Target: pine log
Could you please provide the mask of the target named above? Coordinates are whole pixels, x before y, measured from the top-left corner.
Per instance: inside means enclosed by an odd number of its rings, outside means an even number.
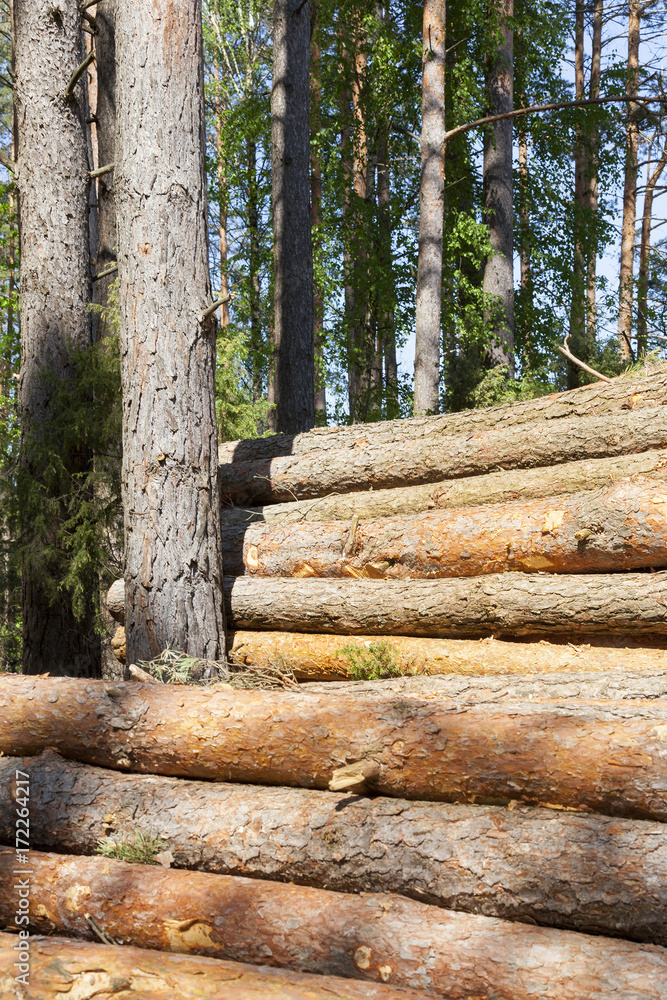
[[[390,894],[344,894],[275,882],[160,868],[99,858],[83,858],[31,852],[31,926],[43,932],[94,938],[91,920],[118,943],[258,964],[264,962],[296,971],[384,982],[393,987],[410,987],[448,998],[492,997],[496,1000],[580,999],[586,996],[663,999],[667,972],[667,951],[661,947],[532,926],[481,916],[452,912]],[[12,924],[18,900],[13,890],[15,851],[0,847],[0,924]]]
[[[120,843],[137,835],[159,836],[175,867],[288,882],[345,892],[392,892],[450,909],[667,946],[667,841],[664,824],[526,807],[514,802],[511,808],[458,804],[435,804],[380,797],[359,797],[308,790],[190,781],[166,777],[132,775],[70,762],[50,751],[37,758],[0,759],[0,839],[12,844],[15,831],[15,770],[29,775],[32,847],[72,854],[94,854],[99,840]]]
[[[323,497],[334,492],[344,493],[401,486],[411,486],[488,473],[498,470],[560,465],[567,462],[631,454],[667,447],[667,409],[663,405],[626,412],[525,423],[520,429],[502,423],[491,428],[442,436],[435,439],[425,437],[378,444],[357,428],[355,441],[337,449],[323,449],[260,461],[236,461],[219,467],[219,476],[222,502],[234,505],[268,503]]]
[[[55,997],[73,1000],[167,1000],[248,1000],[330,1000],[423,1000],[430,995],[412,990],[352,981],[336,977],[320,976],[184,954],[178,955],[132,947],[119,947],[61,937],[29,937],[29,967],[28,984],[17,993],[17,934],[0,933],[0,996],[8,998],[20,997],[24,1000],[51,1000]]]
[[[297,435],[280,434],[258,439],[225,442],[218,447],[220,464],[254,461],[265,462],[281,456],[300,455],[317,450],[330,451],[358,446],[359,439],[387,447],[400,443],[423,439],[432,440],[463,433],[475,434],[500,427],[516,427],[533,422],[557,422],[563,419],[600,415],[667,404],[667,370],[633,379],[619,378],[608,384],[598,383],[525,401],[443,415],[377,422],[370,424],[319,428]]]
[[[565,636],[571,641],[589,641],[590,636],[615,634],[627,645],[626,636],[651,645],[653,640],[667,636],[667,573],[641,573],[574,575],[506,573],[467,579],[421,580],[359,580],[227,578],[226,587],[228,620],[234,630],[270,630],[361,635],[408,635],[438,638],[482,638],[493,634],[496,638]]]
[[[405,579],[478,576],[507,571],[573,573],[595,573],[667,566],[667,495],[665,482],[642,478],[621,481],[598,490],[541,499],[359,521],[256,524],[223,528],[224,569],[234,576]]]
[[[438,678],[413,678],[423,686],[415,693],[377,683],[372,693],[350,690],[333,697],[328,692],[233,690],[227,684],[207,689],[159,684],[86,682],[67,679],[0,674],[0,704],[5,722],[0,735],[0,752],[12,756],[33,756],[50,747],[69,758],[117,769],[185,777],[326,789],[340,767],[358,762],[375,768],[374,793],[413,799],[504,804],[514,800],[644,819],[667,821],[667,699],[605,700],[572,697],[572,678],[559,689],[557,680],[550,684],[543,701],[534,685],[524,698],[512,699],[508,690],[482,692],[476,685],[459,698],[447,698],[422,687]],[[583,693],[592,676],[580,678],[574,691]]]
[[[424,511],[535,499],[603,487],[613,481],[635,475],[649,475],[655,479],[667,480],[667,451],[655,450],[634,455],[567,462],[558,466],[494,472],[483,475],[417,486],[330,495],[311,500],[295,501],[255,508],[223,506],[221,512],[222,528],[234,525],[248,525],[254,522],[300,523],[304,521],[350,521],[355,515],[361,519],[412,514]]]
[[[642,671],[667,668],[667,651],[661,649],[633,648],[549,643],[544,640],[532,643],[499,641],[491,638],[476,640],[425,639],[416,637],[394,636],[386,639],[371,635],[350,637],[287,632],[252,632],[238,631],[230,637],[230,660],[241,666],[280,667],[292,672],[299,681],[343,680],[351,676],[353,657],[372,661],[374,652],[386,651],[395,670],[402,674],[454,674],[471,675],[522,674],[527,675],[570,672]],[[377,642],[382,642],[382,649],[378,650]]]

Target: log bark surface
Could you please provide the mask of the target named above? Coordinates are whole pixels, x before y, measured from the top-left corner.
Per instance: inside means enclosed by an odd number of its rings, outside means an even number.
[[[384,982],[390,986],[409,987],[450,999],[489,995],[500,1000],[611,998],[654,1000],[663,997],[667,975],[667,951],[659,947],[544,928],[444,910],[389,894],[349,895],[265,881],[166,869],[99,858],[83,858],[31,852],[32,927],[44,931],[92,938],[88,916],[119,943],[259,964],[268,960],[273,965],[298,971]],[[0,848],[0,923],[12,924],[17,901],[12,890],[15,851]]]
[[[667,636],[667,573],[642,573],[575,575],[504,573],[469,579],[395,581],[389,580],[258,579],[250,577],[228,578],[225,591],[231,624],[235,630],[269,630],[372,635],[410,635],[437,638],[549,636],[562,633],[571,641],[599,635],[615,634],[647,640]]]
[[[336,769],[357,762],[372,764],[377,770],[374,793],[415,799],[503,804],[515,800],[643,819],[667,820],[667,700],[558,699],[557,682],[551,685],[546,699],[510,700],[497,691],[484,695],[476,688],[457,699],[375,687],[372,693],[285,692],[234,690],[225,685],[206,689],[155,684],[88,682],[0,675],[0,705],[6,722],[0,735],[0,751],[11,756],[32,756],[52,747],[66,757],[121,770],[197,778],[326,789]]]
[[[389,651],[395,668],[403,674],[456,674],[469,675],[524,674],[528,675],[571,672],[667,670],[667,650],[549,643],[543,640],[538,642],[506,642],[492,639],[470,640],[427,639],[392,635],[388,640],[375,636],[347,636],[283,632],[250,632],[238,631],[231,636],[230,660],[240,665],[277,666],[291,670],[300,681],[343,680],[351,676],[352,655],[340,652],[347,647],[370,658],[373,651],[368,649],[381,641]]]
[[[31,841],[35,848],[73,854],[94,854],[101,837],[117,843],[141,833],[159,837],[179,868],[289,882],[345,892],[392,892],[451,909],[667,946],[667,840],[663,824],[525,807],[513,802],[511,808],[457,804],[437,804],[296,789],[195,782],[163,777],[125,774],[67,761],[51,751],[38,758],[0,760],[0,838],[11,845],[15,829],[15,770],[30,775]]]
[[[469,433],[473,434],[500,427],[516,427],[534,422],[551,422],[563,419],[608,414],[667,404],[667,371],[637,378],[618,378],[609,383],[596,383],[526,401],[509,403],[493,407],[449,414],[370,423],[363,426],[363,439],[372,444],[387,447],[388,453],[394,444],[425,439],[433,441],[440,437]],[[222,443],[219,448],[219,459],[221,464],[261,461],[265,462],[280,456],[301,455],[317,450],[344,450],[358,444],[361,429],[353,426],[338,426],[314,429],[302,434],[279,434],[263,438]]]
[[[131,947],[120,947],[59,937],[35,937],[30,939],[30,967],[29,984],[20,995],[25,1000],[51,1000],[55,997],[70,997],[79,1000],[170,1000],[263,1000],[270,997],[279,1000],[422,1000],[430,994],[367,983],[353,982],[336,977],[318,976],[184,954],[179,955]],[[0,994],[7,998],[16,996],[16,934],[0,934]]]
[[[633,455],[570,462],[551,467],[493,472],[484,475],[417,486],[357,492],[252,508],[222,506],[221,517],[223,528],[232,525],[248,525],[257,521],[267,522],[298,523],[305,521],[349,521],[356,515],[359,519],[415,514],[423,511],[527,500],[600,488],[615,480],[636,475],[649,475],[654,479],[667,480],[667,452],[656,450]]]
[[[307,522],[301,525],[276,523],[223,529],[224,570],[233,576],[404,579],[477,576],[508,571],[570,573],[594,573],[667,566],[667,492],[665,483],[640,477],[582,493],[415,515],[346,522]]]

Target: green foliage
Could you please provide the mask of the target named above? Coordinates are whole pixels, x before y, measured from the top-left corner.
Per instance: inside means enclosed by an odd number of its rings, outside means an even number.
[[[509,379],[507,366],[498,366],[488,371],[474,389],[471,398],[473,408],[494,406],[500,404],[532,399],[553,392],[553,385],[534,376],[529,372],[521,378]]]
[[[342,656],[348,661],[349,677],[354,680],[374,680],[400,676],[409,671],[402,670],[400,664],[397,659],[395,647],[385,639],[366,645],[348,644],[337,651],[336,656]]]
[[[216,386],[216,410],[219,441],[227,441],[260,436],[266,432],[267,418],[272,406],[262,397],[253,402],[251,379],[246,362],[249,354],[249,346],[243,332],[234,326],[227,326],[219,332],[217,343]]]
[[[204,680],[209,681],[222,679],[226,680],[228,675],[226,667],[216,662],[191,657],[180,651],[166,649],[155,659],[148,661],[140,661],[139,666],[156,678],[159,682],[170,684],[195,684]]]
[[[137,831],[132,835],[115,841],[111,836],[98,839],[95,853],[107,858],[134,863],[153,865],[158,865],[159,861],[155,858],[164,850],[165,844],[163,838],[153,836]]]

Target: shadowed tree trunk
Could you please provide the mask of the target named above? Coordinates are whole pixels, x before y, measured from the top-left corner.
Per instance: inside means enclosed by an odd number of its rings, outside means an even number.
[[[118,99],[118,168],[116,172],[119,245],[121,366],[123,389],[123,499],[124,503],[128,654],[130,662],[154,656],[167,647],[212,660],[225,656],[214,386],[215,362],[215,319],[201,317],[211,300],[208,266],[204,164],[202,33],[200,0],[187,5],[149,6],[129,0],[116,0]]]
[[[68,96],[66,90],[74,70],[83,59],[80,9],[75,0],[63,0],[56,8],[34,0],[14,0],[16,79],[14,93],[18,141],[16,179],[19,194],[22,322],[21,375],[19,385],[19,409],[22,433],[22,461],[33,488],[40,490],[46,523],[38,543],[43,550],[25,562],[23,581],[23,672],[97,676],[100,670],[100,648],[95,636],[93,598],[96,582],[91,579],[80,618],[75,617],[69,593],[51,593],[46,578],[60,582],[68,569],[69,553],[63,555],[57,535],[57,522],[66,513],[60,505],[76,486],[72,477],[91,468],[91,456],[76,446],[50,440],[50,422],[55,415],[53,378],[66,383],[74,377],[70,351],[87,347],[91,341],[91,322],[88,307],[91,293],[88,214],[89,172],[85,117],[84,84],[80,80]],[[57,448],[63,466],[54,473],[49,449]]]
[[[99,167],[115,162],[116,102],[115,24],[114,0],[105,0],[97,5],[95,18],[98,32],[95,42],[97,79],[96,131]],[[117,233],[114,191],[114,170],[97,178],[97,199],[98,239],[96,269],[98,273],[108,268],[117,260]],[[113,273],[94,282],[94,302],[104,307],[108,305],[109,289],[118,276]],[[98,338],[104,337],[113,331],[100,313],[96,317]]]
[[[320,151],[317,144],[320,125],[321,85],[320,75],[321,67],[321,53],[316,34],[317,30],[316,7],[311,12],[311,192],[311,224],[314,242],[318,238],[316,234],[321,221],[322,181],[322,168]],[[322,290],[318,281],[314,275],[313,284],[313,326],[315,369],[315,395],[314,399],[316,422],[317,426],[326,426],[326,372],[324,362],[324,341],[323,318],[324,304]],[[316,248],[321,255],[321,244]]]
[[[257,173],[257,151],[256,142],[252,139],[246,139],[247,195],[248,231],[249,250],[248,259],[249,283],[250,343],[253,377],[253,398],[255,402],[261,399],[263,394],[262,377],[262,351],[263,347],[260,310],[261,302],[260,271],[260,246],[259,233],[260,215]]]
[[[619,350],[622,360],[630,361],[633,356],[631,345],[635,230],[637,190],[639,130],[633,114],[638,106],[629,102],[627,110],[628,116],[626,128],[626,148],[620,261],[618,334]],[[629,7],[627,71],[626,93],[630,97],[636,96],[638,89],[638,76],[641,6],[639,0],[630,0]]]
[[[512,138],[513,126],[511,119],[495,123],[484,132],[484,217],[489,227],[489,234],[492,251],[484,265],[483,292],[498,301],[499,312],[487,313],[487,322],[492,322],[493,334],[491,342],[485,353],[485,367],[507,366],[509,378],[514,377],[513,201]],[[514,15],[514,0],[499,0],[496,5],[496,15],[499,19],[502,37],[497,46],[497,50],[487,69],[485,82],[490,116],[513,111],[513,31],[505,19]]]
[[[425,0],[423,20],[423,52],[420,217],[418,267],[416,301],[416,324],[414,414],[436,413],[439,408],[439,387],[443,232],[445,164],[445,98],[446,0]]]
[[[314,387],[313,296],[313,275],[310,194],[309,94],[310,90],[310,5],[308,1],[300,4],[295,0],[273,0],[273,87],[271,100],[274,255],[274,395],[275,405],[274,430],[295,434],[315,425]]]
[[[227,269],[228,241],[227,232],[227,188],[223,155],[223,138],[222,134],[223,118],[226,106],[225,96],[221,87],[219,59],[216,57],[214,66],[216,85],[215,101],[216,117],[216,139],[218,198],[219,223],[218,227],[220,266],[220,297],[222,298],[229,292]],[[223,302],[220,307],[220,327],[225,328],[229,323],[229,302]]]

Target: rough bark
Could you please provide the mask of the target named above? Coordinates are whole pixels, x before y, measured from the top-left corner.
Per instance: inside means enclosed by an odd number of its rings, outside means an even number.
[[[441,298],[443,255],[443,224],[445,169],[445,94],[446,0],[425,0],[423,18],[422,57],[422,116],[419,244],[416,301],[416,323],[414,409],[416,415],[436,413],[439,409],[440,342],[441,338]]]
[[[273,0],[273,85],[271,102],[274,259],[274,396],[276,406],[275,429],[290,434],[314,427],[313,264],[309,195],[310,191],[309,169],[310,163],[309,118],[310,9],[308,0],[300,5],[292,0]]]
[[[454,1000],[489,994],[500,1000],[527,1000],[534,997],[579,1000],[583,995],[636,1000],[660,1000],[667,971],[667,951],[659,947],[535,927],[492,918],[448,911],[389,894],[348,895],[273,882],[173,870],[98,858],[83,858],[31,852],[31,890],[37,902],[30,916],[34,929],[94,939],[90,918],[115,940],[128,944],[253,963],[266,962],[292,970],[384,982],[393,987],[410,987]],[[17,901],[12,891],[14,851],[0,848],[0,879],[8,891],[0,902],[0,919],[10,925]]]
[[[431,438],[424,436],[385,444],[360,436],[355,445],[282,457],[264,461],[246,461],[220,466],[219,479],[223,501],[232,504],[278,502],[323,497],[328,494],[416,485],[483,474],[502,469],[556,466],[566,462],[631,454],[664,447],[667,443],[667,412],[660,406],[636,411],[566,419],[547,423],[535,422],[522,425],[520,435],[515,427],[504,426]]]
[[[115,21],[114,0],[105,0],[97,5],[95,13],[97,32],[95,41],[97,82],[97,97],[95,115],[95,125],[99,166],[115,163],[116,99]],[[96,181],[97,189],[98,243],[97,249],[96,272],[104,271],[117,261],[117,233],[114,192],[114,170],[98,177]],[[110,287],[117,278],[115,273],[94,281],[94,302],[103,307],[108,306]],[[96,318],[97,335],[102,338],[112,332],[112,325],[98,314]]]
[[[319,266],[323,266],[322,255],[322,242],[318,231],[321,224],[322,184],[322,169],[319,133],[321,126],[321,52],[318,37],[317,8],[313,7],[311,11],[311,32],[310,53],[311,67],[310,90],[310,140],[311,228],[313,235],[313,250]],[[313,280],[313,324],[315,381],[314,386],[314,401],[316,425],[326,427],[326,371],[324,355],[324,300],[320,283],[314,275]]]
[[[0,703],[6,719],[0,742],[2,753],[28,757],[51,747],[67,757],[116,769],[175,776],[326,789],[339,767],[356,763],[374,770],[368,784],[377,794],[437,801],[472,801],[499,805],[514,800],[643,819],[667,820],[667,743],[667,701],[647,699],[614,700],[555,698],[558,687],[552,684],[545,699],[510,700],[495,691],[485,696],[476,688],[459,699],[425,695],[422,687],[413,697],[407,687],[394,693],[389,685],[344,693],[239,691],[225,686],[216,689],[182,688],[159,684],[83,682],[61,678],[31,678],[6,675],[0,678]]]
[[[484,135],[484,220],[489,228],[489,237],[492,250],[484,264],[483,293],[491,298],[499,313],[487,312],[487,322],[491,323],[493,330],[492,340],[485,353],[485,365],[490,368],[506,365],[510,379],[514,376],[514,291],[513,268],[513,125],[512,120],[502,120],[486,129]],[[486,70],[485,81],[489,115],[501,115],[513,110],[513,30],[506,21],[514,15],[514,0],[496,0],[494,14],[500,35],[495,53]]]
[[[30,965],[29,984],[20,995],[26,1000],[48,1000],[68,994],[78,1000],[111,1000],[115,997],[142,1000],[199,1000],[204,996],[210,1000],[357,1000],[422,1000],[424,993],[326,976],[317,976],[190,955],[177,955],[131,947],[118,947],[86,941],[55,937],[30,938]],[[3,996],[16,996],[16,934],[0,934],[0,990]]]
[[[382,644],[390,650],[393,666],[403,674],[457,674],[466,675],[545,674],[578,671],[640,671],[667,668],[667,650],[581,645],[540,642],[505,642],[493,639],[471,640],[424,639],[415,637],[393,636]],[[339,680],[352,676],[352,656],[341,652],[347,646],[372,661],[372,651],[367,648],[378,643],[378,636],[313,635],[305,633],[239,631],[231,637],[230,659],[238,665],[279,666],[291,670],[300,681]]]
[[[381,292],[381,300],[378,304],[379,342],[382,355],[380,366],[384,360],[384,381],[386,414],[388,419],[396,419],[399,414],[397,354],[394,306],[395,292],[392,257],[392,239],[389,122],[382,124],[378,145],[377,188],[379,239],[379,257],[384,269],[384,282]],[[382,15],[386,21],[386,10]]]
[[[585,130],[580,122],[576,130],[572,153],[574,162],[574,210],[573,259],[569,321],[569,336],[572,350],[580,359],[590,360],[591,351],[586,335],[586,307],[585,288],[586,284],[585,247],[588,220],[587,209],[587,155]],[[575,98],[582,101],[585,97],[585,5],[584,0],[575,0],[575,37],[574,56]],[[585,376],[579,367],[567,361],[567,388],[573,388],[581,384]]]
[[[599,195],[599,157],[601,141],[600,129],[596,126],[591,133],[588,140],[586,169],[587,177],[587,199],[589,240],[586,255],[586,326],[587,340],[594,351],[597,335],[597,324],[596,271],[598,250],[597,227],[597,219]],[[593,9],[592,42],[589,93],[589,99],[599,99],[600,92],[603,14],[603,0],[594,0]]]
[[[650,640],[667,637],[667,577],[663,574],[558,575],[510,573],[469,579],[399,581],[291,579],[259,580],[251,578],[230,578],[225,587],[226,605],[233,629],[293,631],[377,635],[410,635],[447,638],[483,637],[492,635],[498,638],[566,636],[581,642],[593,636],[616,635],[620,643],[638,637],[647,646]]]
[[[358,445],[360,439],[374,445],[387,445],[424,438],[434,441],[442,436],[454,436],[464,433],[477,433],[502,427],[519,426],[536,421],[550,422],[570,417],[609,414],[619,411],[667,404],[667,371],[647,376],[615,379],[608,383],[598,382],[572,390],[556,393],[530,400],[481,409],[429,417],[416,417],[402,420],[382,421],[359,428],[346,426],[321,428],[302,434],[280,434],[260,439],[227,442],[220,445],[219,458],[222,464],[270,460],[277,457],[303,454],[316,450],[334,450]]]
[[[667,907],[661,888],[667,877],[667,844],[663,824],[610,818],[513,805],[510,809],[492,806],[433,804],[295,789],[183,781],[177,778],[136,776],[73,763],[49,751],[37,759],[4,758],[0,764],[0,838],[12,844],[16,817],[13,791],[16,768],[30,776],[31,842],[35,848],[73,854],[94,854],[101,838],[118,843],[137,835],[159,836],[175,867],[294,883],[343,892],[392,892],[451,909],[663,945],[667,944]],[[191,821],[194,802],[201,822]]]
[[[638,166],[639,128],[636,119],[637,105],[629,104],[626,128],[626,145],[620,261],[618,333],[619,349],[622,359],[629,362],[633,356],[631,341],[633,320],[632,314],[635,232]],[[627,74],[626,92],[629,98],[636,96],[638,91],[638,78],[641,8],[641,0],[629,0]]]
[[[595,573],[647,568],[667,568],[667,495],[663,480],[638,479],[622,481],[602,489],[529,501],[520,501],[404,516],[356,521],[254,524],[223,529],[224,570],[233,576],[286,577],[365,577],[373,579],[405,579],[478,576],[509,571],[571,573]]]
[[[83,448],[53,440],[48,427],[55,414],[54,381],[66,383],[74,377],[71,354],[91,343],[90,298],[90,263],[88,218],[89,168],[85,118],[84,83],[79,82],[68,99],[65,93],[74,70],[83,59],[80,9],[76,0],[65,0],[55,7],[33,0],[14,0],[15,80],[14,92],[18,149],[15,176],[20,202],[21,311],[21,371],[18,393],[23,468],[30,480],[32,493],[41,492],[45,527],[33,544],[42,550],[25,563],[23,577],[23,669],[25,673],[60,672],[83,676],[100,676],[100,648],[94,630],[93,579],[81,618],[76,617],[69,592],[53,594],[69,568],[57,535],[59,519],[67,516],[62,499],[81,487],[72,478],[90,469],[92,458]],[[54,473],[53,451],[58,450],[63,470]],[[28,539],[35,522],[22,526]]]
[[[221,518],[223,527],[236,524],[247,525],[258,521],[268,523],[298,523],[306,521],[350,521],[355,515],[360,519],[414,514],[430,510],[511,502],[520,499],[527,500],[600,488],[615,480],[634,475],[649,475],[656,480],[665,480],[667,476],[667,452],[657,450],[636,455],[579,461],[552,467],[495,472],[484,475],[419,486],[367,491],[253,508],[222,507]]]
[[[644,192],[637,287],[637,352],[638,356],[645,354],[648,346],[648,328],[649,322],[648,301],[649,278],[651,263],[651,232],[653,221],[653,203],[657,184],[667,163],[667,142],[665,142],[660,156],[652,171],[650,159],[647,165],[647,180]]]
[[[214,390],[215,360],[215,320],[200,318],[211,299],[208,265],[204,165],[201,3],[167,6],[164,10],[127,0],[115,0],[118,86],[118,164],[116,175],[119,242],[121,368],[123,385],[123,493],[125,520],[125,572],[128,612],[127,642],[131,659],[148,658],[168,647],[211,659],[224,657],[225,647],[218,492],[215,463],[217,444]]]

